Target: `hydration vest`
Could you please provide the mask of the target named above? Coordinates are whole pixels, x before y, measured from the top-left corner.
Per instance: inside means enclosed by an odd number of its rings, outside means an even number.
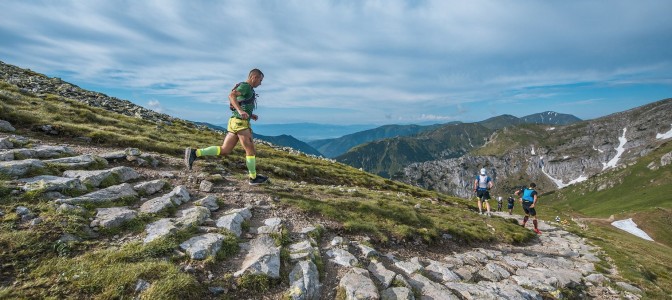
[[[484,175],[479,175],[477,176],[478,184],[478,188],[476,189],[483,191],[483,190],[487,190],[488,184],[491,180],[492,179],[488,176]]]
[[[251,103],[255,103],[255,107],[256,105],[256,96],[257,96],[252,87],[250,87],[251,91],[251,95],[247,98],[242,100],[237,100],[237,101],[241,107],[244,105],[250,104]],[[232,90],[232,91],[237,89],[241,84],[245,84],[250,85],[246,82],[241,82],[237,84],[236,84]],[[235,108],[231,103],[230,105],[230,110],[234,112]]]
[[[526,188],[523,192],[522,199],[527,202],[533,202],[534,200],[533,192],[535,192],[535,190],[534,189],[530,189]]]

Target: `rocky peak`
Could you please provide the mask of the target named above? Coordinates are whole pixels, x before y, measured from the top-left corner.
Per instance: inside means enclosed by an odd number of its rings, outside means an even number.
[[[551,111],[545,111],[545,112],[533,114],[519,118],[523,123],[540,124],[566,125],[573,124],[582,120],[572,115],[559,113]]]
[[[534,180],[543,191],[552,191],[587,179],[600,173],[629,164],[650,153],[671,138],[672,114],[672,99],[666,99],[651,104],[592,120],[581,122],[566,126],[556,126],[540,125],[528,131],[527,127],[505,128],[495,133],[484,147],[494,148],[513,143],[512,136],[522,136],[520,144],[498,155],[482,156],[470,154],[457,158],[413,164],[405,168],[402,181],[446,193],[463,197],[470,197],[472,193],[473,178],[482,166],[492,170],[491,176],[499,183],[497,193],[510,193],[514,187]]]

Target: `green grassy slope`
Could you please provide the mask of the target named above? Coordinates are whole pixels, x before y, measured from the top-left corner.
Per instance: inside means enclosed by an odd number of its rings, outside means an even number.
[[[27,134],[35,134],[29,130],[37,125],[50,124],[58,128],[62,136],[72,138],[84,136],[92,139],[92,143],[105,146],[137,147],[146,151],[153,151],[179,157],[187,146],[204,146],[221,143],[222,136],[214,132],[199,130],[189,122],[158,125],[135,118],[124,116],[86,105],[68,99],[52,96],[48,96],[43,99],[20,93],[6,84],[0,95],[0,119],[6,120],[20,128],[28,129]],[[353,168],[343,164],[280,151],[258,144],[260,163],[258,167],[260,171],[279,179],[295,182],[303,181],[318,187],[335,185],[361,187],[368,190],[404,193],[418,201],[422,199],[440,199],[444,202],[459,203],[463,209],[469,206],[462,199],[450,197],[386,179]],[[244,154],[238,145],[231,156],[221,158],[221,164],[228,168],[244,172],[245,166],[240,164],[239,157]],[[464,236],[470,240],[492,240],[491,236],[474,237]],[[347,197],[357,201],[363,201],[373,197],[362,195],[358,197]],[[292,195],[303,196],[302,192],[283,194],[289,199]]]
[[[569,212],[576,212],[587,216],[607,218],[611,215],[624,215],[649,211],[658,208],[672,208],[672,164],[651,171],[647,166],[653,163],[660,165],[660,157],[664,154],[672,151],[672,143],[667,143],[634,165],[607,172],[591,179],[584,184],[570,186],[560,191],[551,197],[555,206],[559,209]]]
[[[151,299],[177,298],[182,299],[200,298],[207,290],[194,275],[180,271],[185,258],[175,256],[174,250],[182,242],[197,233],[190,231],[180,232],[173,236],[147,244],[133,243],[112,247],[97,239],[92,239],[84,232],[95,212],[90,211],[83,215],[57,213],[54,206],[37,194],[13,193],[10,182],[0,176],[0,210],[6,214],[0,218],[0,298],[83,298],[119,299],[134,296],[134,285],[140,277],[153,281],[151,290],[142,294]],[[443,233],[452,234],[454,243],[465,246],[487,242],[522,243],[534,238],[531,232],[501,218],[484,218],[474,213],[475,208],[473,203],[382,178],[343,164],[280,151],[263,145],[258,145],[259,172],[270,175],[275,183],[263,186],[266,192],[279,198],[281,204],[340,225],[345,232],[367,234],[377,243],[416,241],[430,245],[440,239]],[[202,130],[190,123],[178,121],[171,124],[158,124],[117,114],[54,95],[39,96],[21,92],[14,86],[0,82],[0,119],[8,121],[17,128],[16,134],[52,142],[73,144],[82,143],[80,137],[91,138],[90,144],[102,147],[136,147],[145,152],[153,152],[180,158],[185,147],[215,145],[221,142],[222,136],[214,132]],[[241,162],[244,152],[238,146],[230,157],[198,161],[202,170],[215,172],[222,167],[232,173],[245,173],[245,165]],[[158,216],[141,217],[114,231],[100,232],[102,241],[110,239],[115,235],[140,235],[147,224],[154,221]],[[31,229],[21,225],[15,210],[17,206],[26,206],[39,213],[43,221]],[[64,232],[83,238],[82,242],[64,244],[56,241]],[[58,136],[48,136],[34,128],[46,124],[54,126],[60,132]],[[232,237],[225,242],[223,257],[236,252],[237,241]]]
[[[544,218],[550,219],[557,214],[565,218],[580,218],[588,225],[586,230],[577,229],[577,233],[587,238],[601,247],[615,262],[621,275],[644,288],[649,299],[672,298],[672,165],[660,166],[661,156],[672,151],[672,143],[668,142],[633,165],[616,169],[594,177],[584,182],[541,197],[544,208]],[[653,238],[655,242],[647,241],[612,226],[610,216],[617,220],[632,218],[638,226]],[[659,168],[648,168],[655,165]]]

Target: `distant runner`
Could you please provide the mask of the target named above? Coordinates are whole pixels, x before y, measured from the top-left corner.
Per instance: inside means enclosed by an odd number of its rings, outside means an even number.
[[[514,197],[510,196],[509,198],[508,196],[507,203],[508,201],[507,207],[509,211],[509,215],[512,215],[512,211],[514,207],[515,199]]]
[[[526,215],[525,216],[521,225],[521,226],[525,227],[526,223],[531,215],[533,218],[534,231],[538,234],[542,234],[541,233],[538,228],[538,224],[535,207],[538,199],[538,195],[535,189],[536,185],[535,183],[530,183],[529,187],[521,190],[516,191],[515,195],[522,195],[521,199],[523,208]]]
[[[486,168],[481,168],[480,171],[480,175],[477,175],[475,180],[473,189],[477,196],[478,202],[479,214],[483,214],[482,207],[482,201],[485,205],[487,210],[487,215],[491,217],[490,206],[488,200],[491,198],[489,192],[493,185],[493,181],[490,177],[486,175]]]

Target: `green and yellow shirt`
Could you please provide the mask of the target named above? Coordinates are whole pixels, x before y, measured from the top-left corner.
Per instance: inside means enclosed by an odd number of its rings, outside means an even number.
[[[251,115],[256,106],[256,95],[251,85],[246,82],[242,82],[233,89],[241,93],[236,99],[241,107],[243,111]],[[233,109],[232,111],[233,117],[238,118],[242,118],[237,110]]]

